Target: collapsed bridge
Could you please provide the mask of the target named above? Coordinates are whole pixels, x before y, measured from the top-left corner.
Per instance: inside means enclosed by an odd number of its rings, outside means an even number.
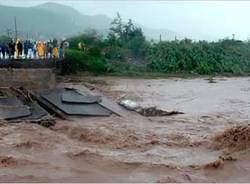
[[[61,87],[57,87],[56,78],[57,69],[60,68],[61,60],[55,60],[51,59],[49,60],[5,60],[0,63],[0,119],[17,122],[18,121],[25,121],[40,122],[45,119],[47,121],[53,119],[54,115],[65,120],[69,116],[110,116],[111,114],[122,115],[122,109],[114,102],[106,97],[98,95],[94,95],[87,91],[81,91],[73,88]]]

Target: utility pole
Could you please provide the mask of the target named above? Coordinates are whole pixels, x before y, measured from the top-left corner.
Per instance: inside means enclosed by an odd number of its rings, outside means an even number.
[[[14,17],[15,31],[15,39],[17,42],[17,29],[16,16]]]
[[[232,37],[233,35],[233,41],[235,38],[235,34],[233,32]]]

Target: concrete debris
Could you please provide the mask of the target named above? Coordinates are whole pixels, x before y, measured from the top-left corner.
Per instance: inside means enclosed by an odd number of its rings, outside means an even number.
[[[102,96],[101,100],[102,98],[101,102],[98,103],[105,108],[110,110],[113,113],[121,117],[127,117],[129,114],[126,110],[110,98],[106,97],[107,96]]]
[[[1,88],[0,91],[1,91],[0,102],[0,119],[3,120],[9,120],[13,121],[20,120],[38,120],[49,115],[48,112],[41,107],[34,101],[32,101],[28,100],[23,91],[19,89],[9,88]]]
[[[15,96],[1,96],[0,99],[0,106],[20,106],[24,104]]]
[[[0,93],[5,96],[0,97],[0,119],[7,120],[18,120],[34,121],[43,119],[43,117],[49,116],[49,113],[57,116],[63,119],[67,119],[67,116],[109,116],[113,113],[119,116],[124,116],[124,111],[121,107],[111,100],[105,97],[100,96],[92,95],[86,92],[83,92],[73,88],[62,88],[43,91],[37,92],[35,93],[31,91],[26,90],[23,88],[13,88],[9,88],[15,95],[4,92]],[[144,108],[139,106],[135,101],[126,99],[120,101],[119,104],[129,110],[134,111],[144,116],[167,116],[177,114],[183,114],[182,112],[174,111],[169,112],[158,109],[155,107]]]
[[[70,103],[66,103],[63,101],[62,100],[62,95],[66,92],[73,100],[74,96],[79,99],[80,94],[76,94],[74,90],[60,89],[54,89],[56,90],[51,90],[40,93],[41,97],[48,102],[57,108],[64,113],[68,115],[83,116],[107,116],[111,115],[111,111],[103,107],[99,104],[97,102],[89,103],[83,104],[85,103],[77,103],[79,102],[73,103],[75,102]],[[83,94],[82,97],[83,99]]]
[[[80,104],[90,104],[97,103],[101,101],[101,98],[99,96],[85,95],[80,94],[79,92],[74,89],[70,90],[65,90],[61,96],[62,100],[62,102],[67,103],[71,103],[75,104],[79,103]]]
[[[159,109],[158,110],[155,106],[153,107],[147,107],[145,108],[138,105],[135,101],[126,99],[124,100],[119,101],[121,102],[117,102],[122,106],[126,108],[126,109],[134,111],[142,115],[147,117],[151,116],[167,116],[180,114],[184,114],[183,112],[175,111],[166,111]]]
[[[31,113],[28,107],[29,106],[21,105],[19,106],[1,106],[0,109],[0,119],[3,120],[10,120],[26,117],[31,115]]]
[[[29,106],[29,109],[31,113],[29,116],[22,118],[20,119],[27,120],[36,120],[40,119],[49,115],[47,111],[40,106],[35,102],[33,104],[32,102]]]
[[[137,109],[138,107],[139,109],[139,105],[134,101],[127,99],[123,100],[122,99],[119,103],[119,104],[129,110],[133,110],[133,111]]]
[[[167,116],[180,114],[184,114],[183,112],[175,111],[166,111],[159,109],[155,108],[157,107],[152,107],[144,108],[140,107],[136,109],[136,113],[137,112],[142,115],[145,116]]]

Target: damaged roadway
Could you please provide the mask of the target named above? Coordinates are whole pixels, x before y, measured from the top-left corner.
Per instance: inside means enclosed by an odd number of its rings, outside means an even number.
[[[110,116],[113,112],[111,106],[105,105],[105,100],[103,103],[101,96],[96,96],[81,92],[75,89],[63,88],[59,88],[47,90],[38,91],[34,92],[21,88],[17,89],[12,87],[10,88],[4,88],[0,89],[2,96],[0,96],[0,120],[38,120],[44,118],[45,116],[49,117],[49,114],[46,110],[50,111],[52,109],[52,115],[57,115],[59,111],[66,116]],[[47,103],[41,105],[40,107],[39,102],[41,101],[35,99],[44,99]],[[45,104],[49,104],[55,108],[49,108],[51,107]],[[30,93],[31,93],[34,98],[31,97]]]
[[[62,104],[72,105],[72,101],[78,105],[89,105],[90,102],[100,106],[111,112],[110,116],[71,116],[58,109],[67,118],[63,119],[57,114],[58,110],[57,106],[41,96],[42,92],[38,93],[33,91],[29,93],[24,89],[12,91],[22,103],[18,102],[19,105],[29,106],[30,112],[30,98],[46,111],[57,123],[48,128],[32,123],[26,120],[19,120],[19,123],[10,123],[4,119],[0,124],[0,181],[5,182],[244,182],[249,181],[249,169],[250,165],[249,148],[249,138],[250,130],[248,126],[249,98],[249,78],[217,78],[218,83],[210,84],[205,79],[154,79],[150,80],[101,77],[95,80],[103,80],[107,83],[94,83],[91,88],[83,82],[66,83],[62,81],[57,85],[57,89],[65,91],[74,89],[78,92],[91,98],[87,102],[79,95],[75,98],[66,98],[67,95],[61,95],[59,99]],[[143,116],[135,111],[130,111],[116,104],[121,98],[132,99],[141,107],[145,109],[163,110],[169,112],[184,112],[184,114],[178,114],[170,116],[160,116],[156,113]],[[51,105],[48,109],[40,103],[39,98],[44,102]],[[16,104],[16,100],[11,99],[12,103]],[[26,99],[21,97],[22,92]]]

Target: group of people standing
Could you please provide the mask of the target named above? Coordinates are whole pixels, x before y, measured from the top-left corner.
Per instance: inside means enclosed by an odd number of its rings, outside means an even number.
[[[52,40],[44,41],[38,41],[26,40],[22,42],[20,39],[17,39],[15,43],[12,39],[8,44],[0,43],[0,59],[37,59],[58,58],[63,58],[65,53],[65,49],[69,46],[69,43],[65,40],[64,40],[59,43],[56,39]]]

